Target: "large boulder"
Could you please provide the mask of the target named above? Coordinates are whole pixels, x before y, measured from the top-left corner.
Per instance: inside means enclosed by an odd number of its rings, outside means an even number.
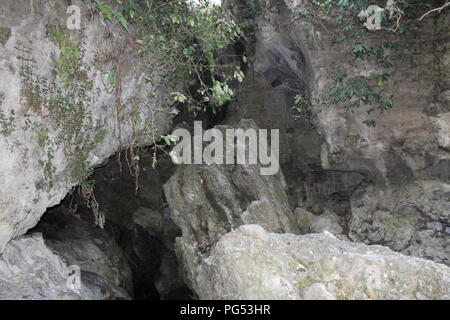
[[[184,238],[193,240],[206,251],[224,234],[241,225],[256,223],[273,232],[285,232],[300,233],[285,192],[281,170],[275,175],[260,175],[260,164],[231,164],[213,165],[202,164],[200,165],[180,165],[174,174],[164,186],[165,195],[170,208],[172,217],[175,223],[181,228]],[[238,127],[245,129],[255,123],[243,119]],[[232,128],[229,126],[218,126],[218,129]]]
[[[133,296],[132,274],[129,264],[123,251],[114,240],[113,236],[109,233],[95,226],[92,222],[83,220],[79,215],[73,214],[63,208],[53,209],[45,214],[36,228],[31,231],[36,232],[42,232],[46,245],[60,256],[67,265],[76,265],[81,269],[83,279],[83,272],[95,277],[104,279],[112,285],[125,291],[127,296]]]
[[[322,214],[314,219],[311,223],[309,229],[310,233],[319,233],[327,231],[335,235],[343,234],[343,229],[341,225],[340,226],[341,220],[334,212],[328,210]]]
[[[223,0],[224,5],[231,9],[236,16],[257,27],[244,43],[249,57],[246,76],[229,107],[228,123],[234,124],[244,117],[252,118],[262,128],[280,128],[280,156],[293,207],[298,206],[315,213],[314,208],[330,209],[352,223],[350,232],[353,238],[367,243],[386,244],[392,249],[448,263],[448,248],[447,244],[448,210],[445,197],[432,200],[431,211],[414,199],[414,194],[421,198],[421,194],[413,191],[412,196],[404,197],[402,189],[411,181],[432,180],[437,183],[450,181],[449,127],[450,47],[447,40],[450,21],[449,14],[436,15],[408,29],[412,36],[397,34],[388,39],[382,30],[367,33],[362,22],[353,24],[353,29],[363,32],[365,46],[375,47],[383,43],[406,43],[405,47],[399,51],[388,49],[384,52],[396,70],[381,68],[375,59],[355,59],[350,40],[337,41],[343,28],[333,7],[325,16],[315,1],[297,0],[285,0],[274,3],[261,2],[260,6],[239,0]],[[390,73],[389,80],[373,86],[375,92],[382,88],[383,95],[393,100],[393,108],[384,112],[376,109],[369,113],[370,106],[363,104],[349,112],[347,102],[336,103],[331,94],[332,89],[345,91],[346,81],[359,76],[375,78],[383,72]],[[307,100],[301,109],[313,117],[295,118],[295,98],[298,94]],[[398,211],[394,202],[396,196],[402,201],[412,202],[410,206]],[[335,81],[339,73],[348,75],[340,86]],[[368,127],[362,122],[369,119],[376,120],[376,127]],[[357,201],[366,186],[370,186],[365,193],[364,205]],[[259,13],[252,18],[247,14],[249,6]],[[301,219],[308,219],[308,215],[302,215]]]
[[[172,116],[169,110],[161,109],[167,90],[164,86],[152,87],[144,78],[148,75],[147,62],[149,57],[140,54],[138,47],[129,42],[129,37],[121,26],[114,23],[105,23],[95,6],[95,1],[71,1],[71,5],[78,5],[81,12],[81,30],[66,29],[67,1],[46,1],[40,0],[26,1],[4,0],[0,9],[0,105],[0,152],[2,156],[0,167],[0,254],[11,238],[21,235],[36,224],[47,208],[58,204],[72,187],[80,182],[92,167],[100,164],[111,155],[135,143],[152,143],[170,129]],[[154,124],[154,135],[149,135],[145,128],[149,122]]]
[[[418,181],[412,184],[407,184],[400,188],[387,188],[383,190],[371,187],[364,192],[355,195],[352,201],[352,217],[349,224],[349,235],[352,240],[368,243],[375,243],[385,245],[396,251],[412,255],[431,259],[441,263],[450,264],[450,245],[449,241],[450,233],[450,184],[433,181]]]
[[[8,244],[0,258],[0,300],[80,300],[129,299],[128,294],[122,289],[116,286],[112,282],[98,274],[87,272],[74,272],[80,268],[67,265],[57,253],[53,252],[45,245],[42,234],[36,233],[32,235],[13,240]]]
[[[179,254],[186,267],[185,277],[188,283],[201,299],[450,299],[450,268],[444,265],[420,258],[410,257],[392,251],[386,247],[375,245],[370,246],[363,244],[339,240],[329,233],[301,235],[268,233],[259,225],[244,225],[222,237],[213,249],[208,257],[203,257],[193,245],[183,238],[177,238],[180,250]]]

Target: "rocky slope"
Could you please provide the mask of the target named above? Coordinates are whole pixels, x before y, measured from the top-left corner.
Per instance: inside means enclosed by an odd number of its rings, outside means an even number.
[[[208,257],[201,259],[201,264],[193,264],[198,258],[199,254],[194,247],[183,239],[179,239],[178,244],[182,250],[181,256],[189,273],[188,281],[200,298],[209,299],[315,299],[324,300],[347,299],[450,299],[450,270],[447,266],[423,259],[405,256],[382,246],[371,246],[339,240],[329,233],[302,235],[268,233],[260,225],[244,225],[222,237]]]
[[[369,113],[364,104],[350,112],[329,96],[338,75],[371,77],[382,71],[375,60],[357,60],[351,65],[353,43],[335,40],[339,25],[335,14],[325,19],[311,0],[260,1],[226,0],[223,4],[252,26],[253,33],[229,51],[247,56],[248,63],[239,62],[246,76],[226,110],[224,120],[216,129],[260,127],[280,129],[280,172],[273,176],[260,176],[260,165],[183,165],[175,168],[165,156],[156,165],[149,151],[119,153],[134,145],[150,145],[173,127],[173,112],[164,106],[169,88],[151,86],[145,79],[147,58],[118,24],[105,22],[91,1],[71,1],[82,8],[82,30],[66,29],[66,2],[36,0],[23,2],[6,0],[0,9],[0,153],[0,299],[128,299],[136,294],[141,298],[168,298],[172,296],[207,299],[450,299],[450,206],[450,112],[449,15],[437,15],[412,29],[401,52],[388,48],[393,66],[389,77],[376,84],[393,100],[393,108],[384,112],[377,110]],[[34,231],[44,232],[45,245],[41,234],[21,236],[39,222],[44,212],[61,201],[74,186],[82,182],[93,168],[110,162],[94,172],[99,212],[73,206],[71,201],[60,206],[58,216],[44,218]],[[304,97],[307,116],[297,119],[293,105],[297,96]],[[121,166],[137,156],[142,160],[137,172]],[[367,46],[376,46],[384,36],[373,31],[367,39]],[[257,2],[263,6],[251,19],[243,14]],[[377,122],[375,127],[363,123],[369,117]],[[119,151],[117,161],[106,160]],[[99,231],[94,222],[106,229]]]
[[[359,42],[350,38],[336,41],[343,33],[337,14],[331,10],[324,16],[311,0],[289,0],[274,2],[260,2],[260,6],[250,4],[245,1],[232,0],[224,2],[236,15],[254,27],[254,35],[244,44],[249,60],[246,77],[229,109],[228,123],[235,125],[241,118],[250,118],[263,128],[280,128],[281,162],[289,188],[290,205],[320,214],[327,208],[341,217],[343,230],[359,241],[386,245],[395,250],[449,264],[449,251],[448,245],[450,218],[448,191],[450,179],[450,150],[448,145],[450,116],[449,83],[449,28],[450,18],[448,14],[437,15],[410,28],[408,36],[389,37],[382,33],[365,32],[362,44],[375,47],[381,43],[404,43],[401,50],[390,48],[383,52],[393,64],[392,68],[381,68],[376,59],[355,58],[352,47]],[[340,86],[336,84],[336,76],[345,74],[348,79],[360,76],[371,77],[383,72],[389,74],[388,80],[379,82],[384,96],[391,97],[393,108],[384,112],[375,110],[368,114],[370,106],[362,105],[349,111],[346,102],[334,102],[331,90],[346,90],[345,81]],[[311,119],[305,117],[295,120],[294,100],[297,95],[307,98]],[[245,13],[252,10],[261,12],[252,20]],[[362,122],[368,119],[376,120],[376,127],[370,127]],[[352,25],[356,31],[362,31],[363,26]]]
[[[47,208],[58,204],[73,187],[89,172],[89,168],[100,164],[113,154],[135,143],[151,143],[155,137],[145,131],[146,123],[153,123],[157,139],[170,129],[172,115],[161,107],[165,94],[165,87],[153,88],[143,79],[148,75],[146,64],[148,57],[139,55],[138,48],[129,45],[129,39],[119,25],[105,24],[93,2],[72,1],[79,6],[82,14],[81,30],[66,29],[67,5],[64,1],[2,1],[1,11],[0,90],[1,113],[0,118],[0,150],[2,157],[0,168],[0,253],[11,238],[19,236],[35,225]]]

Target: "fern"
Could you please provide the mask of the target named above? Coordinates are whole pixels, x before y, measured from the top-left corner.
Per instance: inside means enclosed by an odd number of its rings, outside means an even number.
[[[95,0],[95,2],[97,6],[107,21],[111,21],[114,18],[121,24],[126,31],[128,31],[128,22],[126,18],[120,13],[114,10],[108,5],[99,0]]]

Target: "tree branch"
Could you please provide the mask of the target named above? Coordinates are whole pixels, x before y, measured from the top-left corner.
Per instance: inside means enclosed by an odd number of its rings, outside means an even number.
[[[424,14],[419,20],[420,21],[427,15],[433,12],[438,11],[440,13],[442,10],[450,5],[450,2],[446,2],[442,7],[436,8],[429,11]]]

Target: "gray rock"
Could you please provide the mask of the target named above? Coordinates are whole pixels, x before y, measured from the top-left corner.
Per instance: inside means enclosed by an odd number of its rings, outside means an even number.
[[[386,247],[375,245],[369,246],[364,244],[338,240],[329,233],[300,235],[268,233],[259,225],[245,225],[223,236],[211,251],[209,256],[202,254],[188,241],[182,238],[177,239],[178,256],[185,266],[185,279],[201,299],[450,299],[450,267],[428,260],[403,255],[393,251]]]
[[[73,292],[63,292],[59,294],[58,295],[56,298],[58,300],[81,300],[81,297],[77,294]]]
[[[188,239],[194,239],[198,245],[206,250],[225,233],[243,224],[250,223],[259,223],[269,230],[275,232],[286,232],[299,233],[297,224],[289,206],[287,196],[283,187],[281,175],[265,176],[260,175],[259,165],[217,165],[181,165],[164,186],[166,198],[171,210],[173,220],[181,229],[184,237]],[[245,129],[252,125],[253,121],[243,120],[238,127]]]
[[[70,292],[66,286],[67,274],[67,266],[58,255],[54,253],[45,245],[41,234],[36,234],[11,241],[6,247],[2,255],[0,255],[0,300],[15,299],[25,300],[48,299],[57,299],[58,295],[66,292]]]
[[[149,74],[145,58],[134,48],[128,44],[128,38],[117,23],[106,23],[101,15],[92,15],[94,2],[75,0],[70,4],[80,6],[82,19],[82,30],[69,30],[71,44],[84,53],[78,77],[74,80],[77,84],[88,88],[84,92],[89,98],[89,103],[84,103],[82,112],[75,115],[58,115],[44,106],[28,105],[22,89],[20,65],[16,57],[27,55],[16,48],[22,43],[25,50],[30,50],[35,61],[33,72],[47,81],[62,86],[63,80],[58,68],[61,49],[52,37],[51,27],[66,25],[68,3],[63,1],[30,1],[25,4],[21,1],[4,0],[0,9],[1,28],[0,33],[0,60],[0,74],[1,111],[8,115],[13,111],[15,115],[10,134],[0,134],[0,151],[3,155],[0,167],[0,185],[8,187],[0,188],[0,254],[9,240],[22,234],[36,225],[47,208],[57,205],[80,180],[80,163],[89,168],[100,165],[113,154],[135,143],[153,143],[152,139],[145,133],[145,123],[153,122],[159,137],[170,130],[173,114],[153,110],[162,106],[168,89],[162,86],[154,88],[143,78]],[[122,88],[120,97],[116,97],[116,91],[108,87],[105,73],[121,69]],[[75,141],[61,139],[61,135],[71,135],[75,124],[62,126],[66,131],[62,132],[57,124],[68,119],[80,121],[81,128]],[[120,117],[117,112],[117,100],[121,107]],[[149,97],[148,92],[156,92],[156,97]],[[115,59],[117,52],[121,52],[121,59]],[[137,101],[145,101],[145,107]]]
[[[450,150],[450,112],[446,112],[448,113],[444,113],[440,114],[436,117],[431,118],[435,127],[437,138],[438,143],[441,148],[448,150]]]
[[[343,230],[339,223],[341,219],[333,212],[329,210],[319,216],[314,218],[314,219],[311,223],[309,228],[309,232],[314,233],[319,233],[327,231],[335,235],[342,234]]]
[[[99,300],[119,298],[125,299],[129,298],[128,294],[121,289],[117,287],[107,279],[95,273],[81,272],[81,285],[80,289],[71,290],[67,285],[68,275],[68,266],[60,256],[45,245],[42,234],[36,233],[30,236],[24,236],[19,239],[9,242],[0,258],[0,300]]]
[[[302,208],[299,207],[294,210],[294,214],[298,225],[302,234],[308,233],[311,223],[317,216],[310,212]]]
[[[402,253],[428,258],[448,265],[450,261],[450,253],[446,248],[448,241],[448,235],[443,232],[443,224],[450,224],[450,203],[445,195],[450,189],[449,184],[432,181],[418,181],[405,185],[400,189],[393,187],[383,190],[371,186],[363,193],[355,196],[352,200],[352,216],[349,226],[349,236],[352,240],[361,242],[382,244]],[[366,204],[362,207],[357,204],[361,201]]]
[[[315,214],[315,215],[319,215],[322,214],[323,210],[321,206],[319,205],[321,204],[314,204],[311,208],[311,212]]]
[[[145,229],[151,236],[159,235],[162,233],[163,225],[163,217],[162,213],[152,209],[143,207],[139,207],[133,214],[133,220],[134,224],[139,225]]]
[[[45,239],[46,245],[59,255],[67,265],[76,265],[80,267],[82,274],[82,281],[85,280],[83,275],[88,275],[90,279],[100,278],[103,279],[92,283],[89,289],[100,292],[96,295],[101,297],[101,290],[111,292],[111,296],[107,297],[109,299],[113,298],[113,293],[117,292],[121,298],[128,297],[133,294],[132,276],[130,267],[124,253],[115,242],[112,236],[105,231],[95,226],[93,223],[82,220],[78,216],[71,214],[64,210],[59,210],[55,212],[50,212],[45,215],[41,222],[35,230],[43,233]],[[96,288],[96,284],[102,283],[102,288]]]
[[[443,229],[443,227],[441,223],[436,221],[432,222],[429,222],[426,224],[427,228],[433,230],[438,231],[442,231]]]
[[[336,297],[332,294],[331,294],[323,283],[314,283],[306,290],[304,296],[304,300],[336,300]]]

